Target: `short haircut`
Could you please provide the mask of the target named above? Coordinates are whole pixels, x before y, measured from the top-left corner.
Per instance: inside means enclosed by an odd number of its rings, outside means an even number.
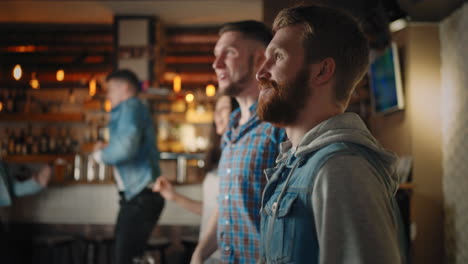
[[[234,31],[242,33],[245,38],[253,40],[260,42],[266,47],[269,43],[273,37],[271,29],[264,24],[260,22],[253,20],[247,20],[243,21],[224,23],[219,31],[219,36],[226,32]]]
[[[106,81],[115,80],[119,80],[127,82],[132,90],[136,93],[138,93],[140,89],[140,83],[138,78],[136,74],[130,70],[126,69],[122,69],[120,70],[116,70],[112,72],[106,77]]]
[[[299,25],[304,25],[303,39],[306,63],[316,63],[328,57],[333,58],[336,65],[335,74],[336,84],[334,88],[335,98],[338,102],[348,101],[350,96],[358,82],[360,81],[367,71],[369,55],[369,49],[368,42],[358,22],[349,14],[344,11],[328,7],[317,5],[309,6],[297,6],[281,10],[275,19],[273,27],[274,31],[290,26]]]

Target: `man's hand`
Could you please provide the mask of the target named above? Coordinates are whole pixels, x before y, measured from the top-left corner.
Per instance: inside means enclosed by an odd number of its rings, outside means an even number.
[[[51,177],[51,167],[47,165],[47,166],[42,167],[40,170],[32,175],[33,179],[41,185],[45,187],[46,187]]]
[[[93,151],[98,151],[106,147],[107,145],[107,144],[101,141],[99,141],[95,143],[93,149]]]
[[[165,177],[161,176],[159,177],[158,177],[152,189],[153,192],[159,192],[164,199],[168,200],[173,201],[175,197],[175,191],[172,185]]]

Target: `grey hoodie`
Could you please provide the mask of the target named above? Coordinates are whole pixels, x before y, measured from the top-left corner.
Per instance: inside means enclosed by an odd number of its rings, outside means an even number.
[[[311,197],[319,247],[320,264],[343,263],[364,263],[395,264],[402,262],[397,233],[397,224],[394,220],[391,200],[398,187],[398,178],[395,172],[396,156],[383,148],[371,134],[359,116],[353,113],[344,113],[324,121],[306,133],[295,150],[291,149],[291,142],[283,143],[277,161],[282,160],[293,154],[297,157],[301,157],[311,152],[333,143],[340,142],[349,142],[362,145],[374,151],[385,167],[385,176],[378,172],[364,157],[349,155],[338,155],[329,159],[318,172]]]

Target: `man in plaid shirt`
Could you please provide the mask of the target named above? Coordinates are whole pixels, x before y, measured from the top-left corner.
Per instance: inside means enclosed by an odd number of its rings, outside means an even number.
[[[220,179],[220,194],[218,198],[218,206],[210,219],[205,235],[199,243],[192,257],[192,264],[202,263],[218,247],[221,251],[223,263],[255,263],[259,256],[259,238],[261,193],[267,181],[262,170],[274,166],[275,159],[279,151],[279,144],[286,139],[285,132],[267,123],[260,121],[256,113],[259,91],[255,73],[264,61],[264,51],[272,36],[271,31],[262,23],[255,21],[242,21],[225,24],[220,30],[220,37],[215,47],[214,53],[216,57],[213,66],[218,78],[219,88],[221,94],[235,97],[241,107],[231,114],[229,128],[222,140],[222,152],[218,168],[218,172]]]

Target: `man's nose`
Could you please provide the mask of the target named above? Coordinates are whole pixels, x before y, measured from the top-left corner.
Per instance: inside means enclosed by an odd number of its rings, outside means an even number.
[[[271,78],[271,73],[268,71],[267,66],[267,61],[265,61],[256,74],[256,77],[257,81],[263,80],[267,80]]]
[[[213,62],[212,67],[214,69],[220,68],[224,67],[224,60],[222,56],[217,56]]]

